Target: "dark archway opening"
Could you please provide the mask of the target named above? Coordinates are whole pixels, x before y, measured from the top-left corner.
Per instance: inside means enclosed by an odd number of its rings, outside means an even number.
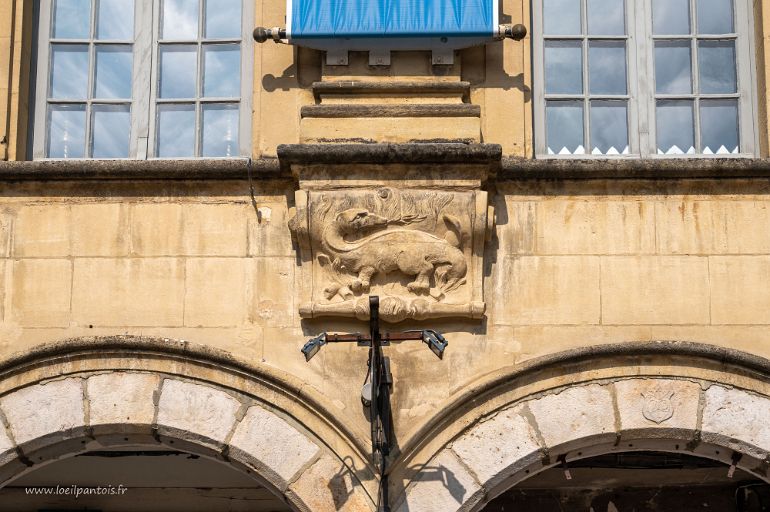
[[[293,509],[250,476],[226,464],[199,455],[152,446],[137,446],[109,450],[88,452],[53,462],[14,480],[0,490],[0,512],[84,511],[124,512],[288,512]],[[80,494],[75,496],[76,489],[80,489]],[[92,491],[101,488],[107,491]]]
[[[732,512],[770,512],[770,485],[737,468],[729,477],[729,467],[721,462],[682,454],[658,452],[628,452],[597,456],[568,463],[571,479],[567,479],[564,468],[559,466],[544,471],[520,483],[499,496],[484,507],[483,512],[691,512],[697,511]]]

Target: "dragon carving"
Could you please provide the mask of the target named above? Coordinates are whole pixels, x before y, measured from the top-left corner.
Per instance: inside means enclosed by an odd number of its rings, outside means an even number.
[[[467,271],[466,259],[460,247],[463,235],[459,221],[449,214],[440,216],[448,228],[443,238],[428,232],[417,229],[408,229],[400,226],[426,220],[426,215],[412,214],[391,219],[361,207],[349,207],[335,214],[320,232],[320,247],[319,262],[332,272],[333,283],[325,288],[324,293],[328,301],[338,294],[345,300],[362,293],[368,293],[372,279],[379,274],[386,275],[397,271],[414,279],[406,285],[409,292],[417,295],[428,294],[439,300],[446,294],[464,284]],[[431,285],[431,279],[436,284],[434,289]]]

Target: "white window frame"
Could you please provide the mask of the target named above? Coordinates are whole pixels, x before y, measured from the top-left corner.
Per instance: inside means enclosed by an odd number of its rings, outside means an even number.
[[[161,21],[160,8],[161,0],[135,0],[133,55],[131,113],[129,156],[125,158],[113,158],[119,160],[155,158],[156,151],[157,93],[159,76],[159,45]],[[36,79],[33,124],[33,159],[53,159],[46,156],[48,145],[48,98],[51,58],[52,29],[52,17],[54,0],[39,0]],[[253,64],[253,41],[251,36],[255,4],[252,0],[242,0],[240,49],[241,53],[240,82],[238,154],[230,157],[250,157],[251,151]],[[90,43],[89,58],[89,74],[94,77],[94,40],[75,40],[75,44]],[[90,126],[91,120],[88,114],[86,121],[87,155],[91,148]],[[91,104],[92,100],[53,101],[53,103]],[[96,21],[95,11],[97,0],[91,0],[92,26]],[[198,149],[202,127],[200,125],[196,134],[196,152]],[[205,6],[202,0],[200,23],[204,23]],[[202,70],[199,63],[198,82],[202,80]],[[80,159],[91,160],[95,158],[86,157]],[[202,158],[196,156],[185,159]],[[92,86],[89,78],[89,91]]]
[[[753,7],[750,0],[735,0],[736,62],[740,152],[736,154],[715,155],[699,153],[678,155],[658,154],[655,142],[655,120],[654,43],[652,33],[652,0],[626,0],[627,65],[629,100],[628,104],[629,114],[628,134],[630,150],[628,155],[592,155],[590,148],[586,147],[585,154],[561,155],[551,155],[547,154],[545,115],[544,31],[543,0],[533,0],[532,22],[533,32],[533,78],[535,157],[541,159],[694,158],[756,157],[759,149],[755,59]],[[692,53],[692,79],[697,80],[698,65],[696,55]],[[581,0],[582,27],[586,27],[586,0]],[[588,69],[587,45],[583,46],[584,71]],[[691,25],[696,23],[693,6],[696,0],[690,0]],[[584,108],[584,131],[588,126],[588,109]],[[584,97],[591,98],[586,86],[587,77],[584,76]],[[693,107],[698,117],[697,101]],[[699,140],[700,134],[695,132],[695,140]],[[581,41],[581,35],[573,38]],[[698,123],[693,129],[698,132]],[[585,132],[584,140],[589,136]]]

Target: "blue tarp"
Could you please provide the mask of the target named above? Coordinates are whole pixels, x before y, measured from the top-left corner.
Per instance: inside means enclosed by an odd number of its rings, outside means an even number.
[[[491,37],[497,27],[497,0],[288,0],[289,13],[288,30],[290,39],[387,38],[451,37],[473,38]]]

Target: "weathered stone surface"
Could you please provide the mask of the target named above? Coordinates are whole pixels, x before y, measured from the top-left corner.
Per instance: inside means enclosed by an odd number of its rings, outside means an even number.
[[[765,285],[770,274],[770,256],[715,256],[710,258],[711,303],[712,315],[712,323],[717,324],[770,324],[770,287]]]
[[[15,449],[15,445],[9,436],[5,427],[0,428],[0,465],[5,464],[12,461],[17,458],[17,454]]]
[[[693,434],[697,426],[699,397],[701,389],[699,384],[690,381],[680,380],[647,378],[622,380],[614,384],[617,394],[617,401],[622,431],[638,429],[656,429],[650,435],[657,437],[678,436],[674,431],[680,429]]]
[[[29,256],[44,257],[69,256],[70,252],[70,224],[71,220],[70,207],[66,205],[47,204],[49,205],[33,205],[21,208],[18,212],[14,225],[14,256],[19,257]]]
[[[748,453],[763,460],[770,452],[770,399],[741,390],[712,385],[705,392],[705,404],[703,412],[702,429],[702,439],[707,442],[712,441],[718,444],[726,444],[733,449]]]
[[[304,506],[300,512],[314,512],[330,510],[342,512],[371,512],[372,506],[367,498],[363,488],[341,461],[330,456],[324,456],[305,470],[295,482],[291,484],[286,493],[293,502],[301,502]]]
[[[295,285],[295,269],[296,265],[295,258],[261,257],[253,259],[254,268],[253,277],[254,300],[252,316],[255,322],[261,325],[272,327],[280,327],[295,326],[299,320],[295,307],[297,292]],[[306,282],[300,286],[307,286]]]
[[[654,211],[652,204],[644,201],[608,201],[601,197],[591,197],[585,200],[567,199],[557,199],[540,201],[537,205],[537,254],[627,254],[650,253],[655,251]]]
[[[244,458],[260,471],[265,471],[269,480],[280,489],[285,489],[288,483],[302,467],[309,463],[319,453],[319,447],[305,434],[298,430],[276,414],[257,405],[249,407],[245,416],[239,423],[229,443],[232,455]]]
[[[491,316],[495,319],[495,323],[520,325],[543,324],[598,324],[600,320],[599,271],[599,258],[588,256],[522,256],[503,260],[497,283],[491,283],[492,289],[487,292],[487,296],[499,298],[509,297],[505,300],[490,300]]]
[[[601,266],[602,300],[602,323],[615,325],[634,324],[706,324],[710,321],[708,259],[703,257],[673,256],[619,256],[602,258]]]
[[[80,378],[68,378],[62,380],[33,385],[19,390],[0,398],[0,405],[8,420],[14,439],[20,445],[44,436],[54,434],[60,438],[66,438],[76,429],[84,426],[85,421],[83,392]]]
[[[468,468],[473,471],[485,487],[492,487],[508,475],[530,463],[541,456],[535,433],[528,421],[521,413],[521,405],[498,412],[492,417],[478,424],[455,440],[452,444],[452,449]]]
[[[168,432],[172,435],[183,435],[187,441],[187,436],[193,436],[193,440],[198,439],[203,442],[211,440],[222,444],[231,430],[236,420],[236,414],[241,405],[237,399],[223,391],[204,385],[170,379],[166,379],[163,383],[159,401],[157,422],[161,433]]]
[[[184,279],[184,260],[169,258],[140,258],[124,259],[80,258],[75,260],[74,269],[72,302],[73,318],[81,325],[114,326],[181,326],[183,321]]]
[[[563,444],[587,438],[594,438],[606,434],[614,435],[615,427],[615,414],[610,390],[607,385],[591,384],[583,386],[574,387],[527,402],[531,411],[534,415],[540,432],[549,449]]]
[[[86,382],[89,401],[89,422],[91,426],[103,424],[128,424],[149,425],[153,423],[155,407],[153,401],[153,394],[158,388],[159,379],[158,375],[136,373],[114,372],[89,377]]]
[[[132,249],[134,254],[148,256],[201,255],[218,256],[245,256],[247,245],[246,217],[242,205],[232,204],[159,204],[138,204],[133,207],[131,231],[132,235]]]
[[[445,449],[430,461],[407,489],[405,501],[398,507],[397,512],[453,512],[459,510],[465,503],[467,510],[481,497],[482,489],[478,482],[458,460],[450,449]]]
[[[70,322],[70,309],[72,274],[72,264],[69,260],[55,259],[26,259],[15,261],[13,267],[12,316],[21,326],[40,327],[68,327]]]
[[[221,327],[242,325],[247,317],[247,299],[248,281],[251,276],[246,260],[238,258],[191,258],[186,261],[184,322],[187,327]]]
[[[73,205],[71,209],[72,223],[72,254],[76,256],[128,256],[130,240],[129,233],[129,205],[122,203],[111,203],[101,204],[89,204]]]

